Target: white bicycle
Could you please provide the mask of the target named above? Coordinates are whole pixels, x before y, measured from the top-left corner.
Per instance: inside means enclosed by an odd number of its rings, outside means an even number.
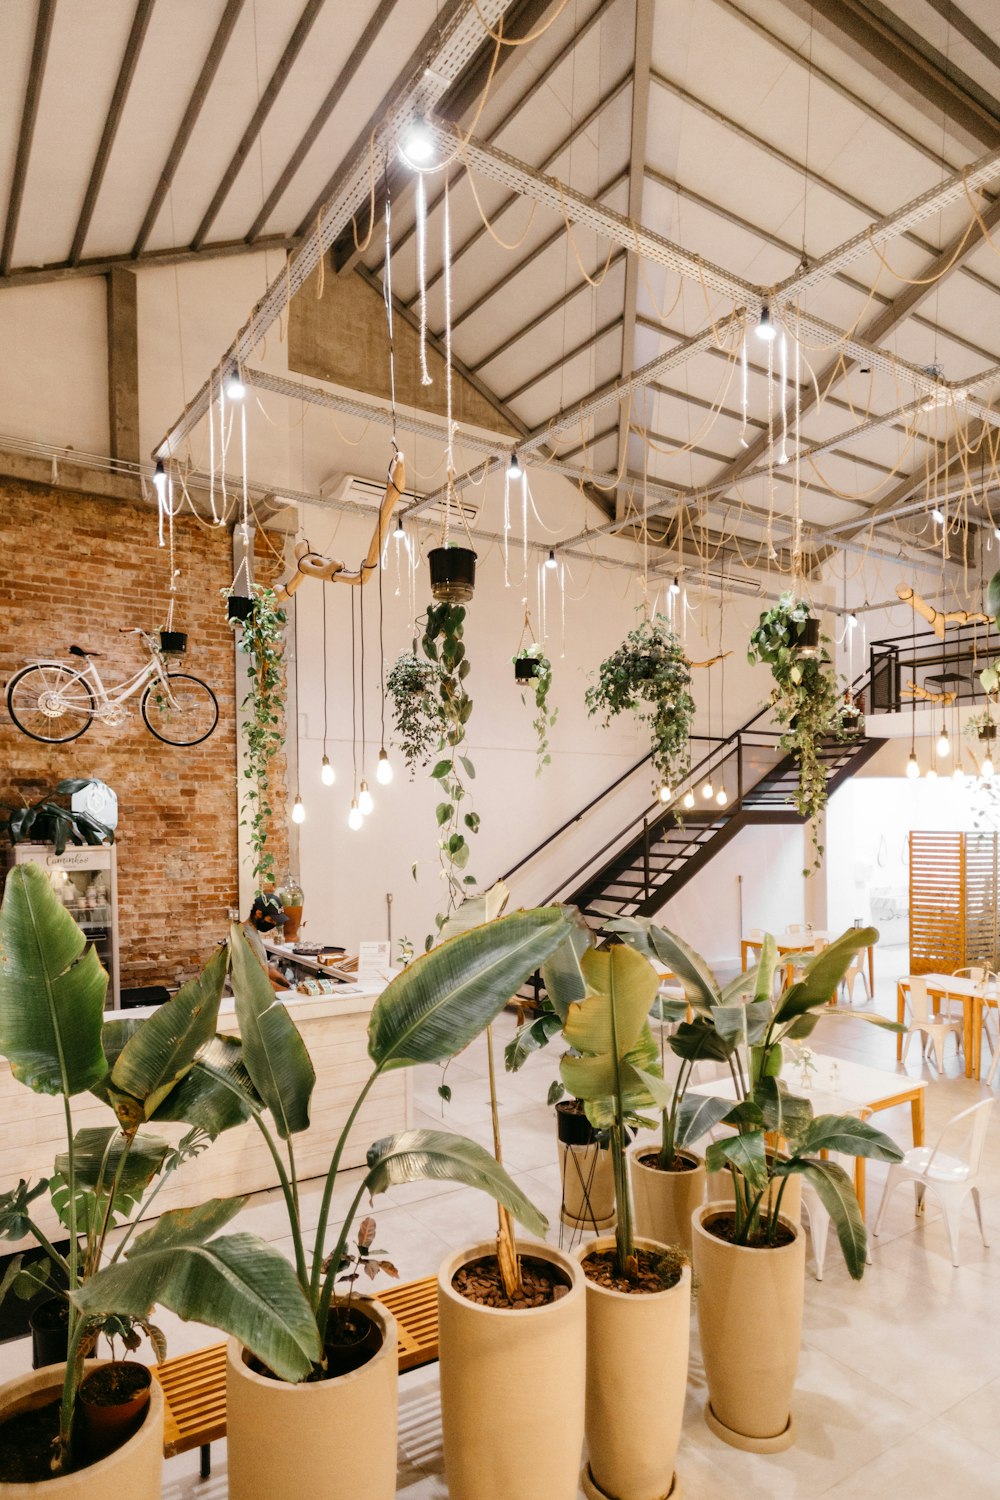
[[[204,681],[189,674],[168,671],[159,639],[139,629],[122,629],[121,634],[138,634],[150,654],[147,662],[122,683],[106,688],[94,661],[101,654],[75,645],[68,648],[68,654],[86,663],[80,667],[64,660],[37,659],[17,672],[9,683],[6,696],[8,711],[17,728],[33,739],[47,743],[66,743],[80,737],[96,719],[113,727],[123,724],[130,715],[125,703],[141,691],[140,711],[143,720],[154,737],[173,746],[192,746],[203,742],[214,730],[219,718],[217,698]]]

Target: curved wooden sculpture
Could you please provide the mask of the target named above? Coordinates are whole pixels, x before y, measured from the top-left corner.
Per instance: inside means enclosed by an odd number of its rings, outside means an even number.
[[[382,545],[393,511],[403,495],[405,484],[405,469],[403,455],[397,452],[390,466],[384,497],[380,505],[375,529],[365,558],[357,571],[348,571],[343,562],[313,552],[306,541],[295,546],[296,570],[288,582],[275,588],[275,595],[279,602],[284,602],[293,596],[305,578],[312,577],[324,582],[335,582],[362,586],[378,567]]]
[[[944,612],[938,611],[906,584],[899,584],[896,589],[897,596],[902,602],[910,604],[913,610],[928,622],[937,637],[944,641],[946,624],[953,623],[963,625],[984,623],[991,624],[991,617],[980,612],[970,612],[958,610]]]
[[[933,692],[911,680],[900,691],[900,698],[912,698],[938,705],[947,706],[954,702],[956,698],[956,691]]]

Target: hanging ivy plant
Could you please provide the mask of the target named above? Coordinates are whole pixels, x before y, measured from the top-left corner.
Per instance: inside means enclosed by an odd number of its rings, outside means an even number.
[[[781,748],[794,755],[800,778],[794,799],[796,808],[805,818],[814,819],[822,812],[827,800],[826,769],[818,751],[824,738],[844,739],[854,726],[845,723],[843,700],[836,673],[826,647],[828,637],[820,637],[815,655],[802,656],[801,644],[812,631],[810,605],[805,601],[785,592],[774,607],[762,615],[751,636],[748,657],[750,664],[764,663],[770,666],[774,684],[770,698],[775,717],[785,730],[780,741]],[[816,842],[814,846],[814,869],[819,867],[823,848]]]
[[[652,741],[652,761],[662,786],[676,787],[690,768],[689,738],[695,705],[690,693],[690,666],[680,641],[664,616],[660,615],[643,621],[600,666],[598,682],[586,691],[585,699],[590,715],[601,714],[604,726],[624,711],[634,711],[642,723],[650,726]]]
[[[536,776],[540,776],[545,766],[550,763],[548,731],[555,724],[559,709],[549,710],[548,698],[552,681],[552,666],[540,643],[532,642],[518,650],[512,660],[515,667],[515,678],[522,686],[522,702],[526,702],[525,689],[530,687],[534,698],[536,713],[533,724],[537,740],[537,757]]]
[[[245,622],[237,648],[248,657],[249,691],[240,705],[246,716],[242,723],[246,749],[241,825],[247,828],[252,858],[252,871],[258,894],[275,879],[275,857],[266,845],[272,816],[270,764],[284,744],[283,644],[286,612],[279,606],[273,588],[254,583],[252,608]],[[223,597],[228,597],[229,591],[223,589]]]
[[[400,652],[386,679],[386,689],[391,700],[395,737],[412,780],[418,767],[426,765],[440,738],[442,721],[442,705],[437,693],[439,674],[435,664],[416,655],[416,641],[412,650]]]
[[[430,774],[440,783],[441,799],[436,808],[440,868],[447,887],[447,909],[436,916],[438,932],[467,893],[465,888],[476,884],[475,877],[465,873],[471,853],[467,837],[478,832],[481,818],[468,804],[471,796],[466,783],[475,779],[475,766],[461,750],[474,703],[464,687],[471,668],[463,639],[466,610],[460,605],[445,602],[429,607],[421,644],[425,656],[436,672],[440,709],[437,751],[439,757]],[[427,938],[429,948],[434,938]]]

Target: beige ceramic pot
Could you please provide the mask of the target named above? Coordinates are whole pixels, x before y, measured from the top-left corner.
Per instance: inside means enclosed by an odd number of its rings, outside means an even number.
[[[586,1434],[589,1457],[581,1480],[585,1495],[595,1500],[677,1500],[681,1488],[674,1472],[687,1385],[692,1273],[687,1265],[678,1284],[658,1294],[631,1294],[614,1291],[587,1280],[587,1379]],[[591,1252],[614,1247],[613,1235],[579,1246],[574,1253],[582,1263]],[[652,1240],[636,1238],[636,1247],[654,1251],[662,1247]]]
[[[750,1451],[775,1452],[789,1447],[796,1438],[791,1403],[800,1352],[804,1294],[805,1234],[800,1224],[782,1214],[781,1219],[795,1235],[793,1243],[774,1249],[739,1247],[714,1236],[703,1226],[714,1215],[732,1210],[731,1201],[719,1200],[702,1206],[693,1219],[693,1269],[700,1289],[696,1307],[709,1395],[704,1414],[711,1430],[730,1445]]]
[[[570,1145],[558,1140],[559,1162],[563,1196],[560,1217],[567,1227],[593,1232],[615,1227],[615,1196],[611,1151],[594,1143],[586,1145]]]
[[[448,1257],[438,1274],[441,1409],[445,1466],[449,1500],[576,1500],[584,1430],[586,1315],[583,1274],[577,1262],[550,1245],[519,1239],[521,1254],[551,1263],[566,1275],[571,1285],[566,1295],[548,1305],[523,1311],[489,1308],[473,1303],[455,1291],[451,1279],[463,1265],[496,1253],[494,1240],[475,1245]],[[504,1403],[516,1397],[516,1418],[512,1421]]]
[[[691,1215],[704,1202],[706,1175],[704,1160],[694,1153],[684,1150],[675,1154],[694,1164],[690,1170],[676,1171],[661,1171],[655,1165],[659,1149],[646,1145],[632,1147],[628,1155],[630,1180],[634,1205],[633,1219],[636,1234],[664,1245],[678,1245],[691,1255]],[[642,1158],[649,1158],[653,1164],[648,1164]]]
[[[120,1449],[88,1467],[43,1483],[0,1483],[0,1498],[8,1500],[81,1500],[159,1500],[162,1488],[164,1405],[162,1391],[155,1378],[152,1383],[148,1410],[141,1427]],[[44,1404],[44,1400],[61,1392],[64,1366],[44,1367],[0,1386],[0,1417],[10,1415],[15,1407]],[[93,1368],[104,1361],[95,1361],[86,1367]]]
[[[378,1301],[365,1300],[364,1309],[383,1331],[382,1347],[368,1363],[352,1372],[325,1381],[289,1384],[258,1374],[247,1366],[241,1344],[229,1340],[227,1366],[228,1492],[232,1500],[382,1500],[392,1500],[396,1493],[398,1380],[397,1329],[392,1315]]]

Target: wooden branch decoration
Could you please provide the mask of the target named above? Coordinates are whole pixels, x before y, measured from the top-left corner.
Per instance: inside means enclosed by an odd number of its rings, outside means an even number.
[[[910,604],[913,610],[928,622],[937,637],[944,641],[946,624],[953,623],[963,625],[983,623],[988,624],[992,623],[990,616],[979,612],[970,612],[958,610],[945,612],[938,611],[919,595],[909,585],[901,584],[896,587],[896,595],[902,602]]]
[[[296,570],[286,584],[276,587],[275,596],[280,603],[292,597],[306,577],[313,577],[325,582],[337,582],[360,586],[367,582],[379,565],[379,557],[392,514],[403,493],[405,485],[405,468],[402,454],[396,453],[390,468],[374,531],[365,559],[357,571],[348,571],[342,561],[328,558],[311,550],[307,542],[299,542],[295,548]]]
[[[911,680],[900,691],[900,698],[904,697],[928,701],[933,704],[947,706],[954,702],[957,696],[955,691],[946,691],[938,693],[933,692]]]
[[[688,667],[691,669],[708,668],[717,663],[724,660],[734,653],[730,650],[703,661],[688,661]]]

